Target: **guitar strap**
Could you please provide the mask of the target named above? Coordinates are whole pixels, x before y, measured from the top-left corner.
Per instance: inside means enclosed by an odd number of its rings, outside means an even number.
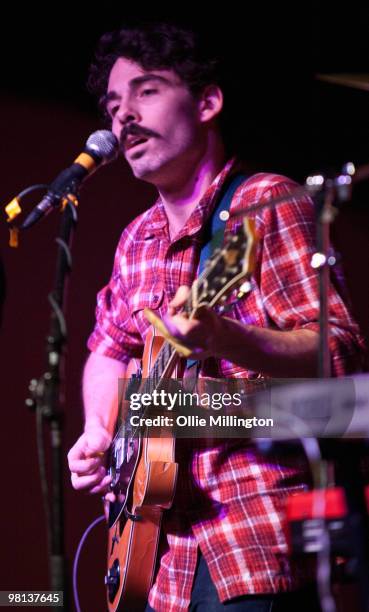
[[[229,216],[229,211],[233,197],[237,189],[247,178],[245,174],[236,174],[229,179],[223,189],[223,194],[220,198],[215,208],[206,224],[203,235],[203,244],[201,249],[200,256],[198,276],[204,271],[206,261],[211,258],[216,248],[220,248],[223,242],[226,223]],[[192,359],[187,359],[186,369],[192,368],[197,364],[199,368],[200,362]]]

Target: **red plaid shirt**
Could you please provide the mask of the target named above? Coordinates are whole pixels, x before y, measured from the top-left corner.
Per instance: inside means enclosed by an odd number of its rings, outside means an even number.
[[[199,545],[206,560],[221,601],[249,593],[277,592],[293,588],[304,578],[291,571],[283,528],[283,510],[287,495],[306,487],[307,475],[304,464],[278,457],[266,458],[253,446],[229,444],[208,448],[194,448],[194,441],[178,442],[181,469],[174,507],[165,514],[166,549],[162,553],[160,567],[149,598],[150,604],[157,612],[178,612],[188,610]],[[124,230],[117,249],[111,281],[98,295],[95,328],[87,343],[90,350],[124,362],[141,356],[149,325],[142,312],[147,306],[163,316],[179,285],[191,285],[196,277],[201,246],[201,231],[234,164],[231,160],[214,181],[174,241],[170,240],[166,214],[161,200],[136,219]],[[264,210],[254,217],[259,238],[257,265],[252,281],[252,291],[234,305],[227,315],[245,323],[282,330],[306,328],[318,331],[318,286],[316,272],[309,266],[314,249],[315,229],[313,209],[310,199],[291,200],[272,209]],[[364,345],[357,326],[342,299],[343,286],[336,272],[329,293],[330,348],[334,375],[343,375],[360,369]],[[231,209],[243,208],[262,199],[286,194],[297,185],[281,175],[258,173],[247,180],[236,190]],[[256,374],[223,360],[218,364],[220,376],[254,378]],[[231,229],[238,222],[232,221],[227,229]]]

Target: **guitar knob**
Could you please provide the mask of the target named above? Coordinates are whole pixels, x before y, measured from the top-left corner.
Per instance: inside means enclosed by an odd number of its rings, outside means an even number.
[[[120,571],[119,562],[117,558],[112,565],[108,570],[107,574],[104,579],[105,584],[107,588],[109,599],[112,602],[115,596],[118,591],[120,583]]]

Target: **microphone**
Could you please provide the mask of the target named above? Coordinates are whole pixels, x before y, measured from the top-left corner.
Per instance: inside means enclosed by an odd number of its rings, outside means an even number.
[[[119,144],[118,140],[112,132],[107,130],[98,130],[90,135],[86,142],[84,150],[68,168],[62,171],[50,185],[46,195],[27,217],[21,226],[21,230],[29,228],[59,205],[61,199],[74,194],[83,180],[89,176],[99,167],[114,160],[118,156],[119,148]]]

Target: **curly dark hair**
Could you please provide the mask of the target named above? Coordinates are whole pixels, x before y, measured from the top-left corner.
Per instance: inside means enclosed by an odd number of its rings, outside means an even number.
[[[97,96],[99,101],[103,100],[107,87],[110,72],[115,62],[120,56],[133,60],[146,70],[172,69],[188,87],[195,96],[199,94],[207,84],[220,84],[219,61],[217,57],[211,54],[205,44],[195,32],[174,24],[159,22],[161,23],[144,23],[134,26],[128,26],[116,31],[106,33],[101,37],[96,51],[95,60],[91,65],[87,84],[89,91]]]
[[[224,94],[230,90],[227,73],[217,41],[210,36],[184,26],[166,22],[144,22],[126,26],[121,29],[103,35],[98,44],[94,60],[90,67],[87,84],[88,90],[98,98],[100,108],[104,115],[106,122],[110,122],[104,105],[110,71],[118,58],[123,57],[133,60],[146,70],[172,69],[188,87],[190,91],[196,98],[207,85],[216,84],[221,88]],[[220,128],[227,154],[232,155],[237,147],[233,122],[233,114],[229,102],[230,96],[226,94],[224,107],[218,119],[218,123]]]

